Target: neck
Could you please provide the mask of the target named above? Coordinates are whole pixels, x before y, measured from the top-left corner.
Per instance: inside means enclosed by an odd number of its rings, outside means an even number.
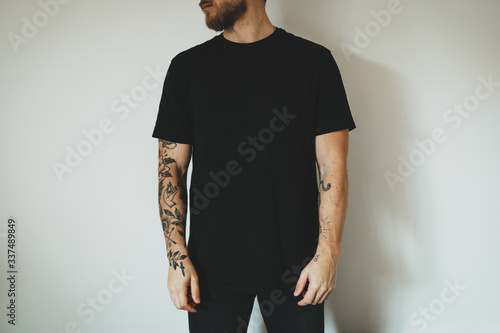
[[[273,33],[275,29],[268,17],[264,6],[256,6],[252,0],[248,5],[248,9],[244,16],[233,25],[233,27],[225,29],[223,33],[224,38],[237,43],[251,43],[262,39]]]

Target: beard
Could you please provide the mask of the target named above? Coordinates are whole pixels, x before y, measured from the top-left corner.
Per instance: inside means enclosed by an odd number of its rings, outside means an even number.
[[[214,15],[210,15],[207,11],[205,21],[208,28],[215,31],[222,31],[225,29],[232,28],[236,21],[237,21],[246,13],[248,8],[246,0],[230,0],[218,5],[212,4],[216,11]],[[202,0],[200,4],[207,2]]]

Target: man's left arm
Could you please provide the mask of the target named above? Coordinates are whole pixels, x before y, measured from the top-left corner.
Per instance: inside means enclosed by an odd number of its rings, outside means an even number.
[[[324,302],[334,290],[336,283],[338,258],[339,258],[343,229],[347,208],[348,191],[347,162],[349,130],[345,129],[316,136],[315,140],[316,158],[319,170],[320,180],[318,199],[319,219],[319,232],[318,245],[315,256],[302,271],[296,286],[294,294],[296,296],[302,293],[304,297],[297,305],[317,304]],[[309,284],[306,292],[303,291],[308,280]]]

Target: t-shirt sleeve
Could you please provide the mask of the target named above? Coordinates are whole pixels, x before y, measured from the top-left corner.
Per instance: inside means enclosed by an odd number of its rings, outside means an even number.
[[[182,80],[182,76],[177,63],[174,58],[171,62],[166,75],[163,87],[162,95],[160,100],[157,118],[152,137],[179,143],[193,144],[193,121],[187,101],[188,99],[185,93],[186,89],[183,88]]]
[[[332,54],[329,50],[328,55],[319,68],[318,81],[318,87],[315,135],[319,135],[340,130],[347,129],[350,131],[356,128],[350,109],[342,80],[340,71]]]

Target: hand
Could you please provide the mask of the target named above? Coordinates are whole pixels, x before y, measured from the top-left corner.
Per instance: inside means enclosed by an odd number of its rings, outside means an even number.
[[[175,269],[171,266],[169,267],[168,278],[168,282],[167,284],[171,299],[177,309],[182,309],[191,312],[197,312],[195,306],[201,302],[198,279],[196,271],[188,255],[182,262],[184,267],[183,271],[179,266]]]
[[[294,296],[301,294],[305,297],[296,304],[303,306],[311,304],[314,305],[323,303],[330,295],[336,287],[337,267],[336,256],[325,253],[320,253],[315,256],[302,271],[301,273],[294,292]],[[307,280],[309,283],[306,293],[304,290]]]

